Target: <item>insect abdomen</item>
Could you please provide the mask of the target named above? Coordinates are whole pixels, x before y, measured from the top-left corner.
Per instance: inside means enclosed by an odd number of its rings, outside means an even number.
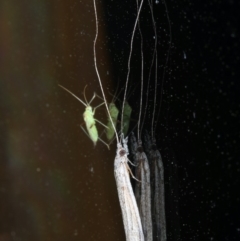
[[[94,142],[94,144],[95,146],[98,139],[98,132],[97,130],[95,121],[94,116],[92,110],[92,108],[91,107],[87,107],[83,115],[83,116],[86,126],[90,139]]]

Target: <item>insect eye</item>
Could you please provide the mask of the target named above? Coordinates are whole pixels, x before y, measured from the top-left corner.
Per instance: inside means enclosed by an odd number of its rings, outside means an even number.
[[[142,145],[141,147],[140,145],[137,149],[138,152],[142,153],[143,151]]]
[[[119,154],[121,155],[119,156],[123,156],[127,153],[126,152],[123,148],[122,150],[120,150]]]

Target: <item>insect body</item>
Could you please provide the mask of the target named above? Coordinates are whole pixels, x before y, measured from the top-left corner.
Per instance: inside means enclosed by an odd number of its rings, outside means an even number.
[[[120,142],[117,145],[117,151],[114,163],[114,172],[118,193],[121,208],[122,212],[124,227],[127,241],[144,241],[144,237],[142,227],[140,216],[135,197],[134,196],[132,186],[131,186],[129,174],[130,170],[128,163],[127,152]]]
[[[130,121],[132,110],[131,106],[129,105],[127,101],[126,101],[124,105],[123,114],[123,122],[122,124],[123,128],[123,132],[124,136],[128,136],[127,135],[129,129]]]
[[[157,239],[156,240],[162,241],[166,241],[167,240],[166,231],[166,227],[165,206],[165,201],[164,180],[164,168],[161,155],[159,151],[157,150],[155,142],[155,141],[154,137],[153,140],[152,147],[149,154],[149,159],[150,157],[152,167],[151,170],[153,170],[151,174],[152,174],[153,178],[152,179],[153,183],[152,187],[153,195],[153,207],[154,235]]]
[[[93,142],[95,146],[98,140],[98,132],[96,127],[96,123],[94,117],[95,111],[93,111],[91,106],[87,106],[84,113],[83,112],[83,116],[86,126],[86,127],[90,138]]]
[[[96,96],[95,92],[89,103],[87,101],[85,95],[85,91],[86,87],[85,85],[84,92],[84,96],[86,103],[70,91],[64,87],[60,85],[58,85],[73,96],[78,100],[86,107],[84,112],[83,114],[83,118],[86,125],[87,131],[89,138],[93,141],[94,145],[94,147],[99,139],[101,141],[108,146],[106,143],[99,138],[98,133],[96,126],[96,122],[101,123],[104,127],[109,128],[106,126],[102,123],[94,118],[95,110],[99,107],[104,104],[104,102],[93,109],[90,105],[93,100]],[[84,130],[83,128],[84,132],[87,132]]]
[[[115,134],[115,129],[114,131],[113,125],[113,123],[115,128],[116,128],[117,122],[119,111],[115,104],[113,102],[109,104],[109,106],[110,118],[109,116],[108,119],[107,125],[108,129],[106,130],[106,134],[107,138],[109,141],[112,140]],[[110,116],[112,119],[112,120],[111,122]]]
[[[136,182],[135,187],[135,195],[140,214],[145,240],[149,241],[153,241],[152,226],[151,203],[151,198],[150,175],[150,169],[148,159],[142,148],[142,143],[140,139],[137,143],[134,133],[132,132],[130,136],[130,139],[132,148],[132,152],[134,160],[135,166],[136,164],[135,171],[135,175],[138,180],[141,180],[141,182]]]
[[[152,226],[151,204],[151,197],[150,176],[150,169],[147,157],[144,151],[143,150],[141,140],[138,141],[138,146],[136,156],[136,161],[137,165],[136,170],[136,178],[141,179],[139,194],[140,192],[139,208],[145,239],[145,240],[149,241],[153,241]],[[136,187],[138,186],[137,184]]]

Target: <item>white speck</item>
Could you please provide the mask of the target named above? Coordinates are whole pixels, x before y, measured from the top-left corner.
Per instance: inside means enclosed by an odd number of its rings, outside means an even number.
[[[91,174],[92,173],[94,173],[94,168],[92,166],[90,169]]]
[[[74,236],[78,236],[78,230],[75,229],[74,232]]]
[[[39,168],[37,168],[36,171],[39,172],[42,170]]]
[[[154,2],[157,4],[159,4],[159,1],[157,0]]]
[[[49,106],[48,102],[46,105],[47,109]]]
[[[183,58],[186,59],[187,57],[185,52],[183,50]]]
[[[196,116],[196,113],[194,111],[193,113],[193,117],[195,120]]]

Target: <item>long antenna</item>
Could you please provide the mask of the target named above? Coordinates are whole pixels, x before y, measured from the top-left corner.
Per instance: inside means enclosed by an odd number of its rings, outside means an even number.
[[[105,95],[102,84],[101,80],[97,66],[96,53],[96,44],[98,36],[98,20],[97,13],[96,4],[95,0],[93,0],[94,6],[95,15],[96,29],[96,34],[95,36],[93,49],[94,53],[94,62],[97,75],[99,82],[99,83],[102,93],[105,104],[106,109],[112,124],[116,137],[117,143],[119,143],[119,140],[117,132],[115,126],[111,117],[109,109],[107,103]]]
[[[126,96],[129,79],[130,71],[130,65],[132,52],[134,36],[135,36],[136,26],[138,22],[139,17],[143,3],[143,0],[142,0],[140,5],[139,8],[135,22],[132,34],[130,46],[130,51],[128,61],[128,71],[126,81],[125,87],[124,96],[122,107],[121,120],[121,133],[123,129],[123,113],[124,107],[126,100]]]
[[[156,104],[157,90],[157,82],[158,74],[157,76],[158,72],[158,59],[157,42],[158,41],[157,37],[156,24],[154,14],[152,7],[152,1],[149,1],[149,2],[151,6],[150,8],[152,13],[152,20],[154,25],[155,39],[155,49],[156,47],[155,54],[155,80],[154,97],[154,106],[152,118],[151,133],[151,137],[153,140],[154,134],[153,136],[154,130],[154,124],[156,108]]]
[[[166,10],[166,12],[169,28],[169,33],[170,37],[169,42],[169,46],[166,59],[165,65],[163,70],[162,81],[160,97],[160,103],[157,116],[155,126],[154,131],[156,131],[156,128],[158,120],[160,115],[162,103],[163,93],[164,83],[166,71],[167,65],[168,63],[171,50],[172,40],[172,33],[170,20],[168,10],[167,5],[165,0],[162,0]]]
[[[86,107],[89,105],[86,104],[87,103],[86,98],[85,98],[86,103],[84,103],[82,100],[70,91],[61,85],[57,85],[66,91],[74,97],[79,101]]]
[[[155,38],[154,49],[152,57],[152,59],[149,71],[148,79],[147,83],[146,100],[145,108],[143,117],[141,129],[141,134],[142,132],[143,126],[145,121],[147,110],[149,96],[149,92],[150,80],[153,66],[155,58],[155,56],[157,49],[157,36],[156,25],[154,17],[152,5],[152,1],[148,0],[149,5],[151,13],[153,26],[154,34]]]
[[[138,27],[140,35],[141,41],[141,92],[140,103],[140,107],[138,121],[138,127],[137,134],[138,142],[141,138],[140,124],[141,122],[142,107],[143,93],[143,85],[144,69],[144,62],[143,45],[143,38],[141,29],[140,24],[140,19],[138,22]],[[137,1],[137,9],[138,7],[138,0]]]

